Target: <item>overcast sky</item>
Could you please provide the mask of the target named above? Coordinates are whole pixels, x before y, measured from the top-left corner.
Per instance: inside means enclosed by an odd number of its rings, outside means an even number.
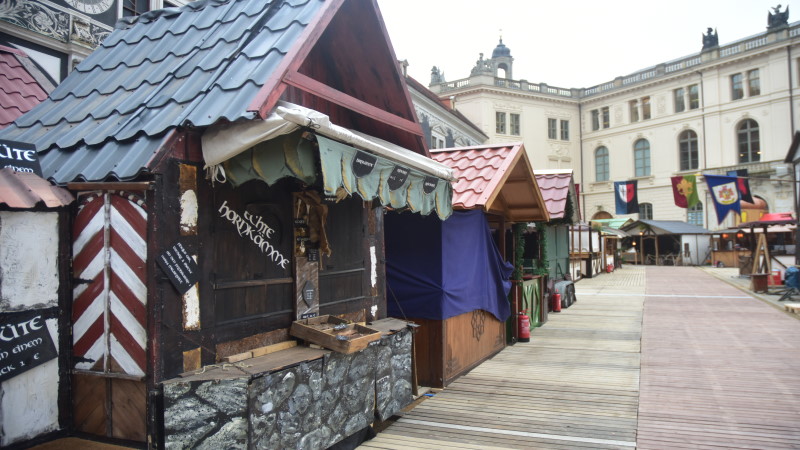
[[[778,5],[778,1],[754,0],[607,0],[540,1],[536,0],[501,0],[470,2],[463,0],[377,0],[397,57],[409,61],[409,74],[425,85],[429,84],[432,65],[439,67],[448,81],[467,78],[481,51],[488,59],[501,34],[514,59],[513,78],[565,88],[591,87],[657,64],[699,52],[702,47],[702,36],[708,27],[717,29],[720,46],[766,31],[768,13]],[[790,6],[789,23],[800,20],[800,0],[783,1],[781,11]]]

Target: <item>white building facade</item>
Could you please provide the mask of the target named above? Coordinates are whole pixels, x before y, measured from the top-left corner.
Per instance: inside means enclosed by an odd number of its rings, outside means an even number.
[[[800,22],[788,24],[771,14],[767,31],[720,47],[713,32],[704,35],[702,52],[662,64],[586,89],[566,89],[511,79],[513,58],[501,40],[490,59],[479,58],[469,78],[447,83],[433,70],[431,90],[455,103],[455,107],[487,134],[492,142],[523,140],[535,169],[573,168],[581,193],[581,211],[585,219],[616,217],[613,187],[615,181],[638,180],[639,214],[621,216],[635,219],[680,220],[713,229],[727,228],[741,221],[756,220],[761,212],[794,212],[793,175],[784,159],[798,125],[800,72]],[[719,224],[702,173],[722,175],[738,169],[747,169],[755,205],[745,205],[741,218],[731,214]],[[698,175],[698,192],[701,205],[689,211],[674,204],[671,177],[679,175]]]

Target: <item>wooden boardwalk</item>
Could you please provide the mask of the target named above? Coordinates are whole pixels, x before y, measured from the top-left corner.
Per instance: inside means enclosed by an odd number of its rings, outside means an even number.
[[[800,448],[800,321],[759,300],[749,298],[741,291],[698,270],[663,267],[656,270],[648,269],[642,344],[642,364],[639,420],[637,441],[640,449],[681,448]],[[684,281],[675,283],[676,277]]]
[[[512,345],[410,411],[371,441],[362,444],[361,448],[398,449],[421,448],[439,449],[448,448],[565,448],[631,448],[635,446],[638,404],[640,347],[644,284],[644,268],[632,267],[619,272],[626,296],[591,296],[584,294],[578,282],[578,302],[561,313],[551,313],[546,325],[533,331],[531,342]],[[595,290],[602,291],[610,287],[599,285]]]
[[[410,411],[361,447],[366,449],[453,448],[659,448],[800,448],[800,321],[697,268],[628,266],[620,271],[577,282],[578,302],[561,313],[552,313],[546,325],[533,331],[531,342],[511,346]]]

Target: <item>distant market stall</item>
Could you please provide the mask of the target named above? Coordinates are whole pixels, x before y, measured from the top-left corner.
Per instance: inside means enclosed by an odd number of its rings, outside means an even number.
[[[686,222],[675,221],[639,220],[624,226],[621,229],[629,234],[632,247],[636,248],[637,258],[640,264],[653,265],[703,265],[710,248],[710,238],[706,229]]]

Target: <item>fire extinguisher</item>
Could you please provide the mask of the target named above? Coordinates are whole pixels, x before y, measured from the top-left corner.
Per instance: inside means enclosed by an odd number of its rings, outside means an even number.
[[[557,292],[556,291],[553,295],[553,311],[556,312],[561,312],[561,294]]]
[[[530,342],[530,318],[521,310],[518,315],[518,342]]]

